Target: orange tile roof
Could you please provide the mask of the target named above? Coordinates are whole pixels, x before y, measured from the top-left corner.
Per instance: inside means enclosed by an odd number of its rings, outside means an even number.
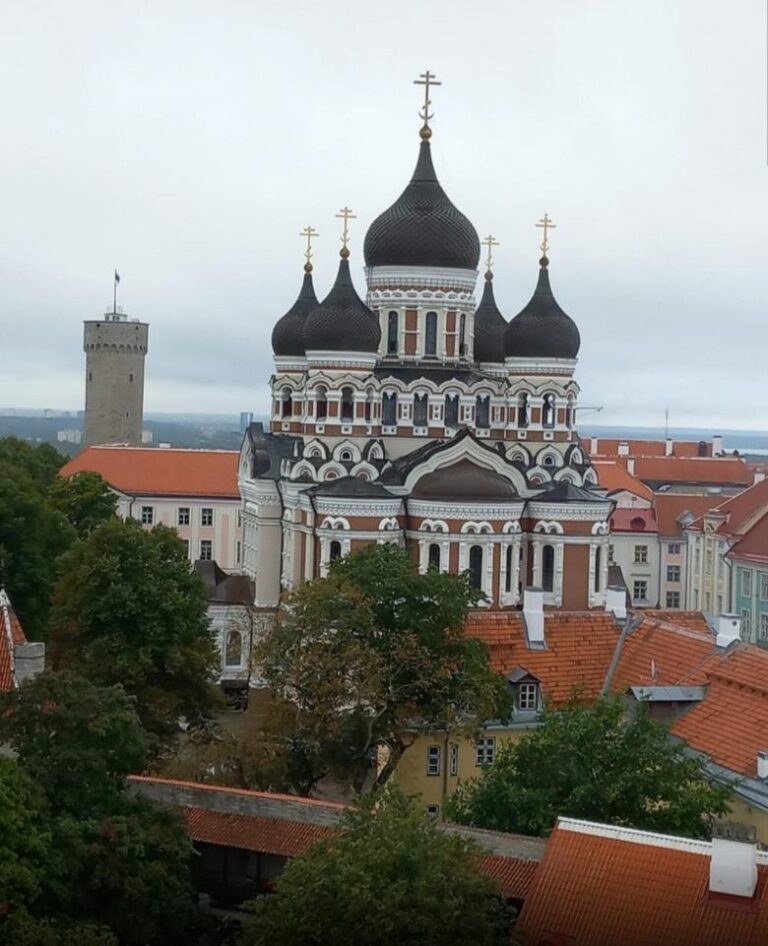
[[[143,783],[148,785],[161,787],[166,786],[191,789],[197,792],[223,796],[238,796],[256,800],[260,799],[269,802],[288,802],[309,808],[326,809],[341,812],[347,807],[342,804],[325,800],[272,792],[266,792],[190,781],[148,776],[132,775],[127,778],[129,782],[139,786]]]
[[[744,535],[768,509],[768,478],[721,502],[712,510],[713,514],[723,517],[717,528],[718,533],[730,536]]]
[[[751,644],[736,644],[710,665],[707,675],[707,691],[704,699],[679,718],[672,727],[672,733],[686,741],[691,747],[707,754],[717,763],[741,775],[754,778],[757,773],[757,753],[768,749],[768,652]]]
[[[608,438],[593,438],[583,437],[582,442],[590,443],[590,453],[594,456],[618,456],[619,444],[627,444],[630,457],[664,457],[666,453],[666,440],[658,440],[626,439]],[[689,457],[694,458],[699,456],[699,441],[673,441],[672,448],[674,457]],[[707,456],[711,456],[713,447],[711,442],[705,442]],[[591,451],[591,444],[593,439],[597,439],[597,450]]]
[[[620,507],[615,509],[610,518],[611,532],[628,532],[657,533],[656,517],[653,509],[633,508],[624,508]]]
[[[618,461],[604,460],[595,460],[592,465],[597,475],[599,486],[607,491],[609,496],[615,492],[626,490],[649,501],[653,498],[653,493],[641,480],[629,473],[624,463]]]
[[[477,864],[479,872],[491,877],[497,882],[501,890],[509,898],[525,900],[540,862],[501,855],[488,855],[479,857]]]
[[[528,946],[735,946],[764,946],[768,941],[768,867],[758,866],[759,877],[756,898],[744,902],[741,898],[711,897],[708,892],[710,857],[709,843],[589,825],[561,819],[552,835],[517,924]]]
[[[0,586],[0,692],[10,690],[16,686],[14,671],[14,648],[16,644],[26,643],[26,638],[5,589]]]
[[[238,478],[238,451],[146,448],[119,446],[93,446],[87,448],[67,463],[59,472],[62,477],[85,471],[98,472],[115,490],[129,495],[152,496],[181,496],[211,498],[239,499]]]
[[[515,667],[523,667],[540,681],[545,699],[552,705],[563,705],[577,690],[586,700],[598,697],[619,637],[619,629],[612,615],[600,611],[588,612],[561,612],[547,611],[545,621],[546,650],[532,650],[527,646],[521,612],[473,612],[467,620],[466,634],[485,642],[489,646],[491,665],[497,671],[507,676]]]
[[[759,563],[768,563],[768,513],[764,513],[761,517],[725,555],[730,558],[744,559]]]
[[[678,537],[682,535],[682,529],[679,519],[689,512],[696,519],[710,510],[722,499],[716,496],[684,493],[655,493],[653,503],[656,514],[659,535],[666,537]]]
[[[741,458],[733,457],[701,458],[695,457],[685,458],[673,457],[637,457],[635,465],[635,475],[646,483],[718,485],[747,487],[753,483],[753,473]]]

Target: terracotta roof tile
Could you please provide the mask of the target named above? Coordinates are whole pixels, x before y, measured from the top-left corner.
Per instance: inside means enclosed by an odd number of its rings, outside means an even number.
[[[321,825],[214,811],[203,808],[183,807],[178,809],[184,818],[191,838],[196,841],[295,858],[305,852],[310,845],[317,841],[332,837],[337,833],[337,829]]]
[[[116,490],[130,495],[153,496],[195,496],[213,498],[239,499],[238,478],[238,451],[146,448],[119,446],[93,446],[85,449],[62,468],[59,475],[67,476],[86,471],[97,472]]]
[[[26,638],[5,589],[0,586],[0,692],[12,689],[16,684],[14,672],[14,645],[26,643]]]
[[[658,532],[655,513],[653,509],[633,508],[626,508],[618,507],[611,515],[611,532],[635,532],[654,533]]]
[[[594,438],[582,437],[582,443],[589,444],[591,456],[608,456],[617,457],[619,453],[619,444],[627,444],[630,457],[662,457],[666,455],[667,446],[665,440],[620,439],[614,438]],[[699,456],[699,441],[673,441],[672,448],[674,457],[689,457],[693,458]],[[705,443],[707,456],[712,456],[712,443]],[[597,439],[597,449],[593,452],[591,448],[593,439]]]
[[[525,899],[535,875],[538,865],[537,861],[526,860],[498,855],[487,855],[479,858],[478,867],[480,872],[493,878],[507,897],[518,899]]]
[[[699,685],[705,683],[708,662],[718,654],[715,645],[715,636],[700,612],[644,612],[639,627],[626,637],[611,683],[611,689],[620,692],[632,686],[655,685],[661,686],[686,685]]]
[[[748,528],[743,537],[728,551],[727,556],[762,563],[768,562],[768,512],[763,514],[752,526]]]
[[[635,466],[635,475],[644,482],[649,483],[691,484],[737,486],[747,487],[753,483],[753,474],[748,466],[741,458],[733,457],[683,458],[673,457],[638,457]]]
[[[682,493],[655,493],[654,498],[654,507],[656,514],[659,535],[666,537],[678,537],[682,535],[682,528],[679,520],[687,513],[691,514],[695,519],[710,510],[722,498],[709,495],[705,495]]]
[[[710,858],[708,844],[632,831],[633,841],[591,834],[588,829],[566,831],[567,820],[562,820],[554,830],[519,918],[519,925],[528,946],[703,946],[765,946],[768,940],[768,868],[760,865],[756,899],[740,903],[740,898],[710,898],[708,891]],[[654,843],[643,843],[644,835]]]
[[[653,493],[641,480],[629,473],[624,463],[618,461],[604,460],[595,460],[592,465],[597,475],[599,486],[607,491],[609,496],[615,492],[625,490],[649,501],[653,498]]]

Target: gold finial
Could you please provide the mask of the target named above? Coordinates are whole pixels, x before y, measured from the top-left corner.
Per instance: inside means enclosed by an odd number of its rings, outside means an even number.
[[[306,261],[304,268],[306,272],[311,272],[313,268],[311,258],[312,260],[312,247],[311,242],[313,237],[319,236],[319,233],[310,224],[301,231],[299,235],[306,238],[307,245],[304,253]]]
[[[481,244],[487,247],[487,258],[486,263],[487,269],[487,273],[490,274],[492,269],[493,264],[492,247],[501,245],[492,235],[488,235],[485,239],[481,241]]]
[[[437,78],[428,70],[420,75],[419,79],[414,80],[414,84],[425,86],[424,104],[423,108],[419,110],[419,115],[423,120],[424,123],[420,131],[421,139],[428,140],[432,133],[428,123],[434,116],[429,110],[431,105],[430,90],[430,86],[439,86],[443,83],[435,79]]]
[[[348,230],[348,221],[351,219],[356,219],[356,215],[352,211],[352,210],[345,206],[335,216],[339,219],[343,219],[344,222],[342,236],[341,235],[342,249],[340,254],[344,259],[348,258],[350,254],[348,248],[349,235]]]
[[[543,257],[547,259],[549,248],[549,243],[547,238],[548,230],[556,228],[556,224],[552,223],[546,212],[543,217],[535,226],[538,228],[543,228],[543,241],[540,247]]]

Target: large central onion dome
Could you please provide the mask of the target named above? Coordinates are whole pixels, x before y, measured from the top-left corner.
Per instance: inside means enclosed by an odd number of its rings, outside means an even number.
[[[304,325],[304,343],[306,351],[362,352],[375,353],[378,349],[381,333],[378,319],[357,295],[351,277],[348,259],[349,254],[345,247],[342,251],[342,257],[334,286],[324,300],[309,314]]]
[[[474,325],[474,361],[480,363],[503,363],[505,347],[505,334],[507,327],[507,323],[496,304],[492,286],[493,274],[489,269],[485,276],[485,285],[482,298],[475,312]]]
[[[540,261],[540,271],[536,289],[530,301],[521,312],[510,321],[505,333],[505,357],[576,359],[580,346],[580,333],[574,321],[561,309],[552,292],[548,272],[549,261],[544,255]]]
[[[480,255],[480,246],[477,233],[473,225],[450,201],[437,179],[432,161],[429,141],[425,139],[421,143],[417,164],[411,181],[395,203],[374,220],[367,232],[364,244],[365,263],[368,267],[385,266],[415,266],[456,268],[476,270]]]
[[[290,356],[301,357],[305,354],[303,330],[307,318],[310,312],[318,306],[318,302],[313,285],[311,264],[307,262],[301,290],[297,299],[293,306],[275,325],[272,334],[272,343],[273,351],[276,356]]]

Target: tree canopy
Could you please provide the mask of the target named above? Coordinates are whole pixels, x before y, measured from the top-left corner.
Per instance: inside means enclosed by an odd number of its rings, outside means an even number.
[[[0,757],[0,911],[7,912],[14,907],[36,899],[41,895],[52,839],[48,823],[44,796],[29,777],[12,760]]]
[[[100,524],[116,516],[116,496],[101,475],[95,472],[84,471],[68,477],[56,479],[50,487],[49,498],[52,508],[63,514],[79,536],[88,535]]]
[[[113,519],[97,527],[91,534],[76,542],[60,561],[60,577],[54,594],[49,647],[56,669],[73,669],[101,685],[121,684],[127,693],[136,697],[137,712],[145,728],[159,735],[173,732],[178,716],[195,717],[210,707],[212,699],[211,676],[218,659],[207,616],[207,595],[200,577],[190,568],[186,553],[175,531],[160,525],[146,532],[137,521]]]
[[[432,570],[418,575],[407,552],[391,544],[372,544],[333,564],[328,578],[305,584],[288,598],[276,624],[260,641],[255,658],[272,690],[288,705],[286,733],[305,775],[304,791],[325,772],[346,773],[359,790],[368,771],[371,755],[379,747],[386,748],[387,760],[378,777],[378,785],[387,781],[418,731],[472,731],[483,720],[506,715],[510,701],[503,679],[490,669],[486,646],[465,636],[463,628],[468,609],[480,596],[466,578]]]
[[[541,726],[499,750],[495,762],[477,778],[460,786],[447,805],[447,815],[454,820],[486,829],[541,835],[548,835],[560,815],[686,836],[709,837],[713,818],[727,812],[730,788],[707,783],[697,760],[686,755],[681,745],[671,742],[665,727],[652,720],[643,704],[628,716],[620,699],[604,697],[591,707],[574,702],[560,711],[546,710]]]
[[[343,820],[341,836],[328,843],[319,843],[290,864],[277,884],[276,893],[251,903],[253,914],[244,924],[240,946],[294,946],[311,943],[315,946],[393,946],[442,946],[447,943],[499,946],[509,943],[509,917],[493,880],[477,873],[475,847],[458,835],[441,832],[413,801],[389,787],[362,800]]]

